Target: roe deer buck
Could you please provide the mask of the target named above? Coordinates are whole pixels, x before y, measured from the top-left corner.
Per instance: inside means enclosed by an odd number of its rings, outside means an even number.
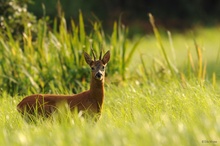
[[[25,97],[17,106],[18,111],[23,115],[27,114],[30,116],[36,116],[36,114],[38,114],[44,117],[48,117],[58,108],[58,104],[62,102],[66,102],[71,111],[75,109],[79,111],[77,112],[84,111],[88,112],[88,116],[94,117],[98,119],[101,114],[102,107],[104,98],[104,84],[105,72],[105,68],[107,64],[110,59],[110,51],[107,51],[103,57],[102,59],[102,53],[100,53],[99,61],[98,59],[97,61],[93,50],[92,48],[92,52],[94,59],[94,61],[85,51],[84,53],[84,57],[86,62],[91,68],[91,78],[90,89],[81,93],[73,95],[65,95],[43,94],[36,94]]]

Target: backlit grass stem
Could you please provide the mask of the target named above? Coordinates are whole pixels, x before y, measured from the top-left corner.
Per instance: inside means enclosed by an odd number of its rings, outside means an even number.
[[[153,28],[154,34],[156,38],[160,48],[162,52],[164,57],[169,69],[170,70],[172,75],[173,75],[174,77],[175,73],[170,63],[166,52],[161,39],[160,34],[155,24],[154,18],[150,12],[149,14],[149,19],[151,24]]]

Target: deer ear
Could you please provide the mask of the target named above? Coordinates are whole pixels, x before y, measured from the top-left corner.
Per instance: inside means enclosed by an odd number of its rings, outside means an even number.
[[[93,61],[89,54],[88,55],[85,51],[84,53],[84,57],[87,64],[90,65],[94,62]]]
[[[102,61],[105,65],[106,64],[109,62],[110,58],[110,51],[107,51],[103,57]]]

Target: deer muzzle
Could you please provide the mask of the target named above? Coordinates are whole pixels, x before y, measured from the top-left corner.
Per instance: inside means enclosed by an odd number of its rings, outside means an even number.
[[[95,76],[96,79],[101,80],[103,79],[103,73],[101,73],[100,71],[96,73]]]

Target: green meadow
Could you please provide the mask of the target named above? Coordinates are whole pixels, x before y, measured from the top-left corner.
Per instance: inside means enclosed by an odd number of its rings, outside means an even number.
[[[142,36],[138,35],[128,38],[129,28],[122,25],[120,21],[114,23],[111,34],[106,34],[102,27],[100,22],[93,22],[89,28],[93,29],[89,32],[85,30],[84,19],[81,13],[77,22],[71,21],[71,30],[67,30],[65,18],[61,18],[59,22],[55,20],[53,28],[48,28],[43,18],[37,24],[38,31],[34,36],[30,26],[26,25],[20,41],[14,39],[7,24],[4,33],[1,32],[0,43],[0,85],[1,89],[0,108],[0,145],[45,146],[94,145],[117,146],[124,145],[129,146],[140,145],[163,145],[167,146],[174,145],[220,145],[220,82],[219,57],[220,45],[219,41],[220,35],[220,27],[197,27],[181,32],[173,32],[158,28],[152,17],[145,23],[151,23],[153,32]],[[20,100],[26,96],[35,93],[73,94],[89,89],[90,71],[84,60],[82,52],[86,51],[91,54],[90,48],[91,44],[98,55],[100,51],[111,50],[111,59],[108,65],[105,83],[105,99],[101,119],[96,123],[85,120],[78,115],[64,110],[56,117],[46,120],[40,119],[33,123],[26,123],[18,113],[16,107]]]

